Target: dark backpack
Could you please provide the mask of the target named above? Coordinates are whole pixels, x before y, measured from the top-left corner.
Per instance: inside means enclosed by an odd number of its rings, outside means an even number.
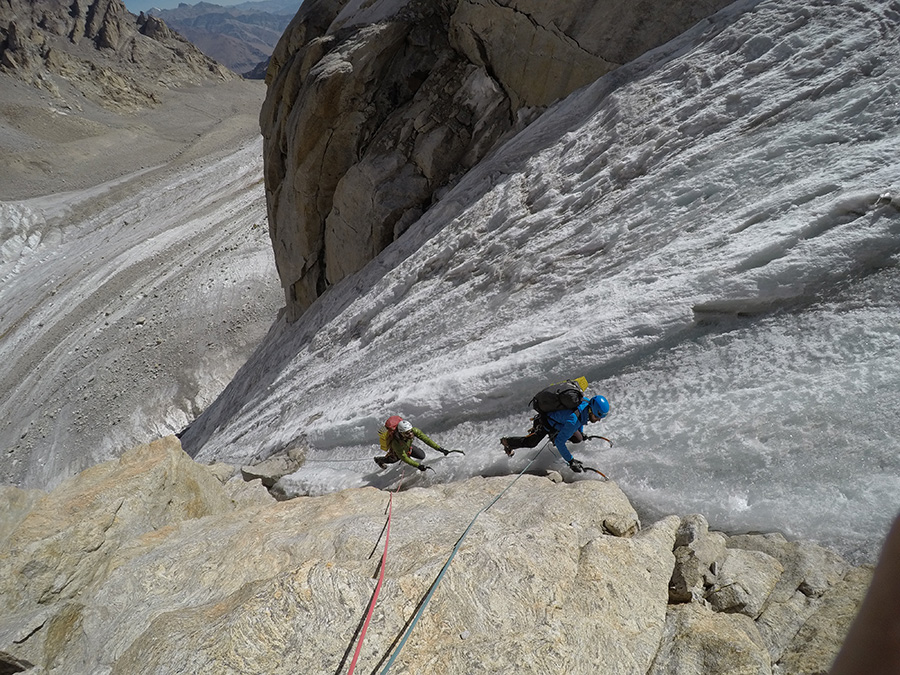
[[[587,382],[583,377],[577,380],[570,380],[552,385],[538,392],[532,399],[530,403],[534,410],[541,415],[561,410],[576,410],[583,400]],[[581,385],[582,380],[585,386]]]

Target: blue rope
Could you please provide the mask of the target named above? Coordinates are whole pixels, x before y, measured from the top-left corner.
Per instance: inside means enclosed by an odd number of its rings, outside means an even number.
[[[388,671],[400,653],[426,607],[456,554],[478,517],[494,505],[529,468],[548,445],[549,440],[534,456],[513,481],[486,506],[476,513],[454,547],[448,559],[442,568],[399,644],[383,670],[380,675],[385,675]]]

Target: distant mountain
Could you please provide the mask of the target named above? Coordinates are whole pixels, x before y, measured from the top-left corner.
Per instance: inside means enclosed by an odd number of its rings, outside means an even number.
[[[255,79],[263,79],[266,67],[259,65],[267,62],[277,42],[301,5],[302,0],[264,0],[259,2],[248,2],[229,7],[203,2],[192,5],[181,3],[177,9],[152,9],[148,14],[162,19],[172,28],[199,48],[203,53],[236,72]]]
[[[181,36],[172,32],[161,19],[142,14],[138,17],[128,12],[121,0],[93,0],[76,3],[59,0],[5,0],[0,3],[0,73],[46,91],[75,108],[80,108],[82,99],[90,100],[108,110],[128,113],[158,105],[164,91],[187,84],[199,84],[235,79],[233,73],[212,60]]]

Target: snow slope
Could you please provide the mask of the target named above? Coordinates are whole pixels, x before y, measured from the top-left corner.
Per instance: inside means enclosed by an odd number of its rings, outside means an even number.
[[[612,403],[612,415],[596,430],[616,441],[612,449],[593,444],[574,453],[611,475],[645,514],[702,512],[715,527],[731,531],[758,529],[818,540],[855,559],[873,559],[900,499],[897,393],[900,389],[900,282],[896,265],[900,248],[900,68],[896,40],[900,10],[896,2],[810,3],[739,1],[683,36],[562,101],[475,169],[376,261],[329,292],[296,325],[278,325],[213,406],[190,427],[182,442],[199,459],[244,462],[270,455],[300,437],[310,444],[309,461],[282,484],[291,492],[315,494],[351,486],[392,484],[400,469],[376,472],[376,426],[389,414],[403,414],[443,444],[465,450],[465,457],[441,458],[419,484],[521,471],[534,452],[506,459],[497,440],[528,428],[528,399],[545,383],[584,374]],[[567,469],[548,448],[533,465]]]
[[[219,394],[271,325],[283,300],[268,238],[262,180],[261,139],[256,133],[235,148],[165,165],[146,169],[91,189],[0,204],[0,355],[5,365],[0,374],[0,446],[3,450],[1,482],[45,488],[82,469],[120,454],[124,449],[180,430]]]

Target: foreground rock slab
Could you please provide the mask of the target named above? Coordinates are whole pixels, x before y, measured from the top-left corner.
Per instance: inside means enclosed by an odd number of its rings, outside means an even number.
[[[127,451],[120,459],[95,466],[45,494],[8,488],[0,492],[6,517],[0,536],[0,666],[13,673],[338,673],[347,663],[378,578],[388,501],[393,503],[385,578],[359,658],[366,673],[383,666],[465,530],[472,525],[395,664],[397,673],[805,673],[826,672],[872,575],[817,547],[762,535],[731,537],[709,531],[703,516],[669,516],[646,527],[615,483],[595,481],[560,484],[539,476],[481,478],[390,495],[372,487],[276,502],[257,479],[249,483],[192,461],[173,436]],[[693,578],[689,602],[672,602],[673,587]],[[708,577],[691,574],[699,554],[705,563],[713,550]]]

